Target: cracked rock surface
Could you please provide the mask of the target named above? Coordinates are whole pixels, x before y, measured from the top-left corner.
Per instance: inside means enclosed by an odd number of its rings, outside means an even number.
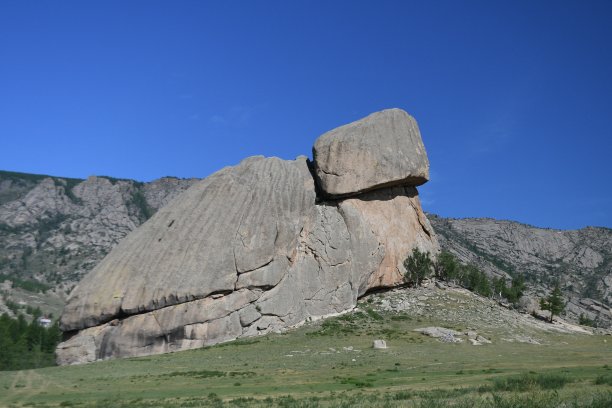
[[[188,349],[284,329],[301,324],[307,320],[340,313],[355,308],[358,297],[375,288],[392,287],[402,282],[403,259],[415,247],[434,253],[438,251],[438,242],[422,210],[415,187],[389,187],[350,197],[332,200],[318,197],[308,161],[303,156],[291,162],[275,158],[250,157],[236,166],[225,168],[192,186],[124,239],[78,285],[69,298],[59,324],[69,338],[57,347],[58,364],[74,364],[110,358],[136,356]],[[405,133],[408,140],[414,135]]]

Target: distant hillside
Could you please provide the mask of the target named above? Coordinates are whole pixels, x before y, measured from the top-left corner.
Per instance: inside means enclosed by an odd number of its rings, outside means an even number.
[[[29,306],[59,313],[66,295],[85,273],[95,266],[122,238],[145,221],[160,208],[198,180],[164,177],[148,183],[94,175],[86,180],[0,171],[0,314],[22,305],[22,312]],[[612,229],[589,227],[574,231],[564,231],[537,228],[514,222],[489,219],[450,219],[428,215],[443,248],[457,255],[462,261],[474,263],[490,275],[507,276],[522,274],[527,278],[531,300],[545,294],[558,279],[569,302],[566,317],[576,320],[581,313],[601,326],[609,327],[612,323],[610,315],[612,276]]]
[[[567,304],[565,317],[576,321],[581,314],[601,326],[610,327],[612,320],[610,309],[612,302],[612,229],[597,227],[591,227],[568,231],[538,228],[516,222],[482,218],[451,219],[432,215],[428,216],[437,234],[442,248],[453,253],[462,261],[475,264],[489,275],[509,277],[523,275],[526,279],[528,287],[528,296],[534,301],[548,293],[554,284],[558,281],[564,294]]]
[[[13,303],[40,306],[44,313],[46,306],[56,311],[60,308],[66,293],[127,234],[145,221],[157,210],[197,180],[166,177],[147,183],[101,176],[92,176],[85,180],[20,173],[0,171],[0,284],[3,280],[0,313],[7,310],[7,304],[15,308]],[[42,296],[41,292],[53,292],[51,298]]]

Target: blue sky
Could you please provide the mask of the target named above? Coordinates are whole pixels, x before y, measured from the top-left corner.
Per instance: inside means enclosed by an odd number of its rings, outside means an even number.
[[[60,1],[0,1],[0,169],[83,178],[93,174],[148,181],[163,176],[204,177],[247,156],[259,154],[290,159],[302,154],[310,156],[313,140],[326,131],[384,108],[401,107],[416,117],[431,161],[431,181],[419,189],[425,210],[449,217],[490,217],[516,220],[542,227],[575,228],[591,225],[612,227],[612,4],[608,1]]]

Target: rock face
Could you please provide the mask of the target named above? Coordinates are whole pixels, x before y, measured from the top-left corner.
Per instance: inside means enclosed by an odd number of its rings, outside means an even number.
[[[363,260],[363,269],[368,269],[365,262],[374,262],[374,272],[368,275],[368,281],[364,283],[366,288],[387,287],[393,286],[402,281],[405,270],[402,263],[414,247],[418,247],[421,251],[433,253],[437,252],[437,240],[428,219],[422,211],[416,188],[412,187],[395,187],[366,193],[356,198],[349,198],[339,202],[339,207],[351,231],[352,247],[360,254],[368,254]],[[381,258],[378,262],[378,257],[371,254],[379,254]],[[378,247],[372,247],[374,242]]]
[[[231,293],[238,286],[260,287],[273,286],[281,279],[274,271],[279,263],[287,263],[295,249],[298,235],[315,199],[314,190],[304,158],[294,162],[257,157],[244,160],[239,166],[224,169],[197,183],[170,205],[165,206],[149,221],[129,235],[89,274],[83,279],[65,307],[61,322],[64,331],[81,329],[109,321],[120,315],[131,315],[203,298],[215,293]]]
[[[429,181],[429,163],[416,121],[404,111],[399,109],[390,109],[372,114],[365,118],[338,128],[324,134],[316,142],[313,149],[316,173],[323,191],[331,196],[346,196],[386,186],[417,186]]]
[[[69,339],[57,347],[59,364],[73,364],[109,358],[145,355],[193,348],[296,326],[308,319],[341,313],[354,307],[359,297],[371,289],[394,286],[402,282],[404,257],[415,247],[434,253],[438,251],[437,240],[422,210],[415,187],[396,187],[377,189],[375,184],[365,185],[366,194],[324,201],[316,196],[315,182],[306,157],[288,161],[275,158],[251,157],[234,167],[226,168],[195,184],[160,210],[148,221],[129,235],[81,281],[70,297],[59,324]],[[395,110],[382,112],[375,127],[392,131],[394,140],[404,137],[410,142],[415,136],[411,128],[398,125],[397,116],[407,117],[406,113]],[[352,148],[359,149],[364,144],[357,138]],[[350,138],[343,142],[346,150],[351,150]],[[419,138],[416,148],[424,152]],[[387,139],[378,137],[379,144]]]

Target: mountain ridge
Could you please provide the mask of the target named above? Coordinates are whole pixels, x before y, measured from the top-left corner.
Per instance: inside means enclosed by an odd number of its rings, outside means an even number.
[[[519,224],[530,228],[546,230],[559,231],[578,231],[591,228],[599,229],[608,230],[612,231],[611,227],[602,226],[598,225],[586,225],[582,227],[578,228],[560,228],[541,226],[536,225],[521,221],[506,218],[482,217],[471,216],[461,217],[455,217],[445,216],[432,212],[426,211],[427,216],[434,216],[450,220],[479,220],[486,221],[503,222],[507,222],[515,224]]]

